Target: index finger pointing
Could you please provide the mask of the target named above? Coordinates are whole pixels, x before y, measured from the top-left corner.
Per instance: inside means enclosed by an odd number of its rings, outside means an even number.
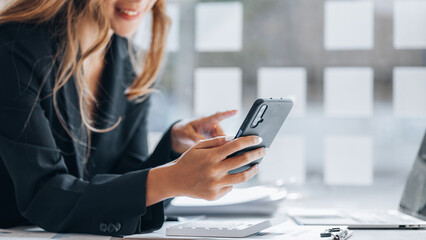
[[[232,111],[219,112],[215,114],[205,118],[204,120],[208,123],[214,124],[219,122],[227,118],[234,116],[237,112],[237,110],[230,110]]]

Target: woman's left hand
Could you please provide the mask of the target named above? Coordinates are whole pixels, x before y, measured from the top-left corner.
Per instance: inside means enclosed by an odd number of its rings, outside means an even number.
[[[171,136],[172,148],[175,152],[180,153],[184,152],[191,147],[196,143],[201,140],[215,137],[224,135],[222,128],[219,126],[219,122],[236,114],[237,110],[230,111],[220,112],[210,116],[191,121],[182,121],[177,123],[172,127],[171,132]]]

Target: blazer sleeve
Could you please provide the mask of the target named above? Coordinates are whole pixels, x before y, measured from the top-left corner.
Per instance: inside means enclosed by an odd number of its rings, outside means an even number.
[[[147,117],[151,99],[148,97],[144,102],[143,108],[141,112],[141,120],[138,124],[138,127],[120,159],[112,169],[112,173],[117,173],[121,174],[132,171],[149,168],[153,168],[162,165],[179,158],[181,154],[176,153],[171,147],[171,128],[176,122],[172,124],[164,134],[151,155],[148,152],[148,142],[147,137],[148,133],[147,126]]]
[[[69,174],[61,152],[56,145],[50,125],[41,103],[43,100],[39,96],[44,77],[39,70],[43,68],[43,63],[34,51],[40,48],[31,37],[25,40],[8,43],[0,41],[0,155],[13,181],[18,209],[23,217],[48,231],[59,232],[72,232],[119,236],[144,232],[160,228],[164,222],[163,203],[159,203],[150,207],[146,208],[146,180],[149,169],[134,171],[122,175],[118,174],[108,174],[96,175],[89,182]],[[46,64],[52,60],[47,58]]]

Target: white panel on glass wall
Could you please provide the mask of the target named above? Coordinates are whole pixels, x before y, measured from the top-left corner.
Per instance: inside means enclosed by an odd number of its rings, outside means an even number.
[[[306,91],[307,73],[305,68],[260,68],[258,72],[258,97],[269,97],[278,98],[291,97],[295,99],[295,104],[289,116],[302,116],[305,114],[306,104]]]
[[[371,137],[367,136],[327,136],[325,139],[324,160],[325,158],[324,171],[324,183],[331,185],[370,185],[373,181],[373,141]]]
[[[148,151],[150,155],[155,149],[160,140],[164,133],[160,132],[149,132],[148,135]]]
[[[395,0],[394,5],[394,45],[396,49],[426,49],[426,0]]]
[[[305,142],[303,136],[277,136],[272,144],[268,153],[260,164],[259,180],[266,182],[278,180],[283,180],[287,182],[298,183],[304,183],[305,179]]]
[[[393,104],[394,114],[399,117],[426,117],[426,67],[396,67],[393,72]]]
[[[241,110],[242,100],[242,74],[241,69],[237,68],[199,68],[195,70],[194,96],[195,114],[200,115],[209,115],[219,111],[234,110]]]
[[[324,72],[324,92],[325,112],[327,116],[338,117],[370,117],[373,112],[373,94],[374,82],[373,84],[374,74],[372,68],[343,68],[337,67],[335,68],[326,68]]]
[[[170,51],[175,52],[179,50],[179,28],[180,16],[179,5],[175,3],[169,3],[167,7],[167,12],[172,22],[169,32],[168,31],[167,50]]]
[[[240,51],[242,48],[243,20],[243,7],[241,2],[205,2],[201,3],[198,3],[196,7],[196,24],[195,33],[196,51]]]
[[[328,1],[325,3],[324,24],[325,28],[324,39],[324,45],[325,49],[330,50],[371,49],[374,47],[374,3],[370,0],[360,0],[358,1]]]

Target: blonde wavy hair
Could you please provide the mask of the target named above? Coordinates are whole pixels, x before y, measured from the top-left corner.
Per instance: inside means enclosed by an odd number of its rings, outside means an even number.
[[[60,56],[59,66],[52,94],[56,112],[63,126],[71,137],[76,140],[69,132],[57,106],[56,96],[58,91],[74,76],[79,97],[79,105],[82,121],[87,128],[90,137],[90,131],[99,132],[106,132],[111,130],[117,126],[120,122],[121,118],[112,126],[105,129],[98,129],[94,127],[89,113],[87,107],[88,100],[91,95],[83,78],[83,62],[93,54],[98,51],[107,46],[110,40],[109,34],[110,28],[110,22],[102,3],[102,0],[9,0],[0,12],[0,24],[11,22],[36,23],[37,24],[54,21],[60,31],[56,33],[60,38],[58,52],[55,57],[55,61]],[[151,11],[152,20],[150,48],[142,54],[133,54],[131,39],[129,39],[129,50],[134,70],[137,76],[129,87],[125,91],[127,98],[134,101],[142,101],[149,93],[153,91],[152,87],[160,67],[164,53],[167,32],[170,24],[170,20],[166,13],[166,0],[157,0]],[[88,17],[95,22],[98,31],[97,38],[91,46],[86,50],[82,52],[77,33],[77,27]]]

